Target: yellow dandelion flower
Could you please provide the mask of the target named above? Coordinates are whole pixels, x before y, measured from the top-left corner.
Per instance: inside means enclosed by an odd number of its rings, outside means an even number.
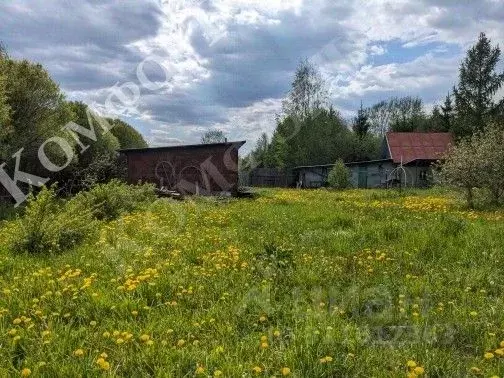
[[[216,377],[221,377],[223,374],[223,372],[219,370],[215,370],[213,376]]]
[[[262,342],[260,346],[261,346],[262,349],[267,349],[269,345],[267,342]]]
[[[334,359],[330,356],[326,356],[324,357],[319,360],[320,362],[321,363],[325,363],[334,361],[332,360]]]
[[[22,320],[19,318],[15,318],[12,323],[15,325],[18,325],[22,323]]]
[[[281,334],[279,330],[275,330],[273,334],[275,337],[279,337]]]
[[[144,334],[140,336],[140,341],[145,342],[149,341],[150,340],[150,336],[146,334]]]
[[[495,354],[499,356],[503,356],[504,354],[504,349],[499,349],[501,348],[497,349],[494,352]]]
[[[106,331],[101,335],[105,338],[109,338],[110,337],[110,333]]]
[[[178,339],[177,346],[179,347],[183,347],[185,344],[185,340],[181,339],[179,341]]]
[[[418,366],[414,368],[413,372],[418,375],[420,375],[424,374],[425,371],[423,367],[419,366]]]
[[[73,354],[73,355],[77,357],[81,357],[85,354],[83,349],[78,349],[74,351]]]
[[[106,371],[110,369],[110,364],[103,358],[98,358],[96,362],[97,364],[100,368],[101,369]]]
[[[32,371],[28,368],[23,368],[25,369],[22,369],[21,373],[21,377],[27,377],[31,375]]]
[[[290,368],[286,367],[283,367],[280,371],[283,376],[286,376],[290,374],[291,372]]]
[[[266,342],[268,340],[267,336],[263,335],[263,337],[262,335],[260,339],[261,341],[262,342]]]
[[[257,366],[256,366],[252,368],[253,373],[257,375],[257,374],[261,374],[262,372],[263,371],[261,367]]]
[[[124,339],[120,338],[119,338],[117,339],[116,340],[116,344],[120,344],[124,343]]]
[[[199,365],[196,369],[195,374],[197,375],[204,374],[205,371],[204,367],[200,366]]]
[[[259,319],[260,322],[265,322],[267,320],[266,316],[261,316]]]
[[[484,358],[488,360],[491,359],[495,358],[494,357],[494,354],[490,352],[486,352],[484,355]]]
[[[416,362],[412,360],[408,360],[406,364],[408,368],[412,369],[416,367],[417,366]]]

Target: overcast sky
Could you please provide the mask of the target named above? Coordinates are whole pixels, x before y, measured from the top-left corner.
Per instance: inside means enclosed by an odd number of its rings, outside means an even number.
[[[365,106],[396,95],[419,95],[428,106],[441,101],[456,81],[459,62],[482,30],[496,43],[504,42],[504,0],[403,0],[391,1],[369,0],[141,0],[11,0],[0,0],[0,39],[14,58],[24,58],[42,63],[70,99],[104,106],[112,87],[130,82],[138,84],[136,73],[138,65],[147,58],[153,59],[143,65],[143,70],[150,80],[167,83],[162,89],[141,88],[140,97],[121,117],[136,126],[152,145],[169,145],[179,143],[197,143],[206,129],[220,128],[233,140],[247,140],[250,149],[261,131],[272,132],[283,98],[289,89],[295,69],[301,58],[309,58],[319,66],[330,86],[332,104],[346,117],[352,116],[362,100]],[[154,59],[165,67],[165,72],[155,63]]]

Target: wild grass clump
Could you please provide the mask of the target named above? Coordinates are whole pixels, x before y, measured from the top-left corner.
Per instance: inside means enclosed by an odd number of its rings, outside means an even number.
[[[7,249],[15,253],[29,253],[33,254],[50,253],[60,253],[73,247],[95,233],[99,221],[108,221],[116,219],[123,214],[137,210],[153,202],[156,198],[153,185],[131,186],[114,180],[106,184],[99,184],[86,192],[82,192],[69,200],[63,200],[57,197],[55,188],[43,188],[36,196],[32,194],[28,198],[24,212],[14,220],[6,223],[3,235],[6,241]]]
[[[118,180],[113,180],[108,183],[97,185],[88,191],[79,193],[72,201],[82,205],[92,211],[93,217],[99,220],[111,220],[116,219],[122,214],[131,212],[140,209],[156,200],[156,196],[154,190],[154,186],[150,184],[146,184],[135,186],[126,184]]]
[[[80,242],[95,229],[95,223],[90,210],[76,201],[63,201],[57,198],[54,188],[44,188],[35,196],[31,194],[28,199],[23,215],[14,220],[7,223],[4,229],[3,235],[6,240],[7,249],[15,253],[30,253],[35,254],[60,252],[70,248]]]

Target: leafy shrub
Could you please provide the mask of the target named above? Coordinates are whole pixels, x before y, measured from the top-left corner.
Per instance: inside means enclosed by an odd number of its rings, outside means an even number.
[[[504,134],[503,125],[499,124],[491,124],[485,128],[484,132],[475,134],[469,139],[464,140],[459,143],[449,151],[441,168],[441,178],[444,183],[450,186],[457,187],[465,191],[467,203],[470,208],[474,207],[475,188],[481,188],[487,191],[493,204],[499,204],[504,196]]]
[[[74,201],[64,202],[57,198],[54,188],[43,188],[36,197],[32,195],[29,196],[23,216],[6,224],[4,234],[8,249],[17,253],[54,253],[63,251],[70,248],[81,241],[94,230],[94,223],[91,212]]]
[[[113,180],[108,183],[97,185],[87,192],[81,192],[69,202],[75,202],[81,204],[92,211],[93,217],[99,220],[112,220],[118,218],[121,214],[131,212],[139,209],[143,206],[154,201],[156,197],[154,190],[154,186],[150,184],[138,185],[139,186],[128,185],[117,180]]]
[[[337,189],[345,189],[350,187],[350,172],[341,159],[336,162],[336,164],[330,172],[328,176],[328,182],[330,187]]]

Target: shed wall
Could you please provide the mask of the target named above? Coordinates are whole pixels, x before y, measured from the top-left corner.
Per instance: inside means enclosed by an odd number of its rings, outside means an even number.
[[[221,192],[236,192],[238,188],[238,145],[209,145],[190,148],[157,149],[136,151],[132,150],[126,152],[128,168],[128,179],[129,183],[147,182],[186,193],[211,194]]]
[[[393,170],[396,166],[393,162],[377,162],[375,163],[353,164],[348,166],[351,173],[351,182],[353,187],[358,188],[377,188],[386,186],[386,181]]]

